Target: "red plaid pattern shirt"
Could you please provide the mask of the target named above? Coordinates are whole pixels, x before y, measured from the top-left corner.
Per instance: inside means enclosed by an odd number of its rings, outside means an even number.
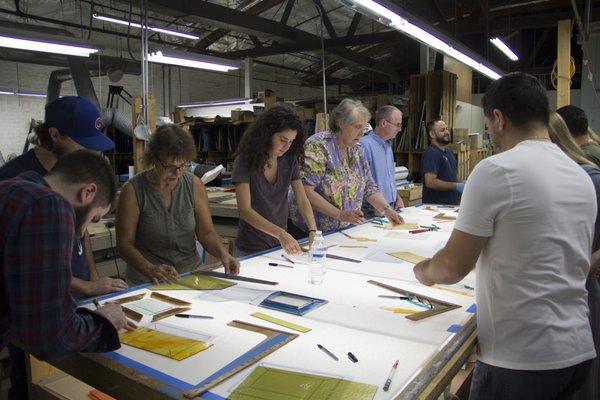
[[[72,250],[75,236],[74,211],[69,202],[49,187],[41,176],[34,172],[26,172],[13,179],[0,182],[0,271],[2,278],[0,285],[0,335],[2,347],[11,339],[23,344],[26,349],[38,358],[47,359],[64,357],[77,352],[101,352],[112,351],[120,346],[117,332],[109,321],[99,314],[86,309],[78,309],[70,291]]]

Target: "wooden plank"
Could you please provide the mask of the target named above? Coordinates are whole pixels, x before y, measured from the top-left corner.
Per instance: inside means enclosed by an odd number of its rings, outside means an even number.
[[[571,19],[558,21],[558,31],[557,36],[558,45],[557,52],[558,56],[557,61],[557,108],[568,105],[570,105],[570,85],[571,81],[570,76],[571,61],[570,63],[571,51]]]
[[[133,140],[133,148],[134,170],[136,174],[144,170],[145,166],[143,164],[143,158],[145,142],[134,137]],[[148,100],[148,126],[152,134],[156,129],[156,101],[153,95],[149,93]],[[132,111],[132,116],[133,126],[135,127],[140,120],[140,116],[142,113],[142,97],[136,97],[133,102]]]

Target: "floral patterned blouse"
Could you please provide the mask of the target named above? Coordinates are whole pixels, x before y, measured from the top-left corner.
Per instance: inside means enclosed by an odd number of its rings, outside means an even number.
[[[316,192],[337,208],[343,210],[360,210],[364,199],[380,191],[372,177],[369,166],[361,146],[357,145],[347,150],[347,157],[343,157],[333,132],[327,131],[314,134],[305,142],[305,160],[299,173],[304,185],[313,186]],[[317,228],[325,232],[342,228],[350,224],[333,218],[314,210]],[[291,217],[295,225],[302,229],[307,230],[305,222],[299,212],[295,201],[290,201],[291,207]]]

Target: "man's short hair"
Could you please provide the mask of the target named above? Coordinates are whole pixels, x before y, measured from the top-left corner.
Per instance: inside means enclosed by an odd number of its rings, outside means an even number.
[[[441,121],[443,121],[442,120],[438,118],[435,118],[426,123],[426,133],[428,134],[433,131],[435,124]]]
[[[47,175],[48,177],[53,176],[68,184],[82,184],[95,183],[97,187],[97,191],[94,200],[92,204],[104,207],[111,205],[114,201],[116,194],[116,184],[114,171],[108,161],[99,154],[88,150],[79,150],[61,157]]]
[[[582,136],[588,133],[588,120],[586,115],[584,111],[580,108],[573,105],[568,105],[560,108],[556,111],[562,118],[566,124],[572,136]]]
[[[494,109],[500,110],[505,117],[511,121],[512,125],[518,128],[526,128],[538,124],[548,125],[549,119],[549,110],[548,99],[546,90],[535,76],[520,72],[513,72],[504,76],[490,84],[482,100],[484,113],[487,118],[492,119]]]
[[[376,121],[376,125],[378,125],[384,120],[388,121],[391,119],[392,115],[395,111],[400,111],[397,107],[390,105],[386,105],[381,107],[376,111],[376,115],[375,117]]]

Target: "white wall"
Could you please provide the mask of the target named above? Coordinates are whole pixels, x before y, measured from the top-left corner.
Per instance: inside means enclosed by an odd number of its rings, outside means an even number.
[[[168,115],[178,104],[201,101],[243,97],[243,71],[231,74],[215,73],[151,64],[149,82],[150,90],[156,98],[157,115]],[[11,153],[21,154],[31,119],[43,119],[45,99],[7,95],[0,95],[0,150],[5,157]],[[4,61],[0,61],[0,88],[23,91],[30,91],[46,93],[49,75],[53,71],[61,68]],[[322,91],[317,88],[302,87],[292,78],[271,73],[255,71],[253,85],[254,91],[261,91],[270,88],[277,95],[286,99],[295,99],[322,96]],[[141,76],[125,75],[121,82],[111,83],[106,76],[92,78],[101,107],[106,104],[108,84],[123,86],[134,96],[139,96],[141,92]],[[72,81],[63,83],[61,95],[76,95]],[[120,108],[130,113],[132,109],[124,102],[120,102]],[[171,72],[169,81],[169,68]]]
[[[481,107],[457,100],[457,106],[455,116],[454,127],[468,129],[470,133],[478,133],[483,134],[484,130],[483,110]]]

